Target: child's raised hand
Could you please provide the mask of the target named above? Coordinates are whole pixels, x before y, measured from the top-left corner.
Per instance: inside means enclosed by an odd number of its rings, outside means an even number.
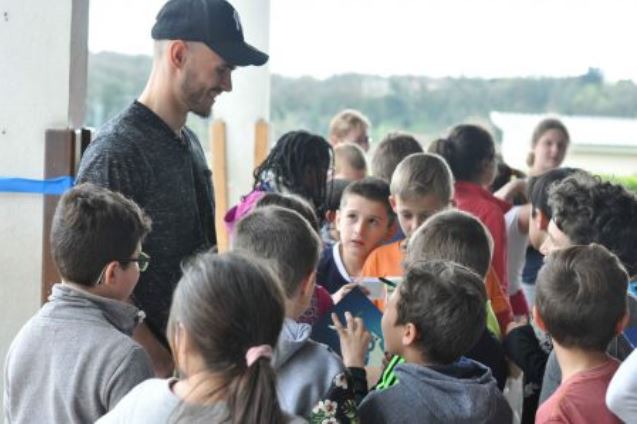
[[[356,287],[357,287],[367,295],[369,294],[369,291],[364,287],[359,284],[356,280],[355,282],[349,283],[344,285],[337,291],[331,295],[333,303],[336,304],[340,302],[344,297]]]
[[[339,336],[343,361],[346,367],[354,367],[363,368],[365,365],[365,358],[371,338],[371,334],[367,331],[361,318],[354,318],[350,312],[345,312],[346,326],[343,326],[335,312],[331,315],[334,326]]]

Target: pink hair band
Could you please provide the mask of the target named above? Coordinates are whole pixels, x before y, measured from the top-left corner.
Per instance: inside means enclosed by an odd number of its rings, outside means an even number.
[[[272,358],[273,351],[271,345],[263,344],[265,345],[255,346],[248,349],[245,356],[247,365],[249,367],[257,360],[262,357],[270,359]]]

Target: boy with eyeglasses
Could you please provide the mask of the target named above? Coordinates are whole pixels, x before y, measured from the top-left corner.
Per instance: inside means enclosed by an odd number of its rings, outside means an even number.
[[[150,230],[150,219],[134,202],[115,192],[89,184],[81,184],[62,195],[54,216],[50,237],[52,255],[63,282],[54,285],[49,300],[22,328],[10,346],[5,363],[4,384],[4,409],[6,423],[53,422],[80,423],[93,422],[112,408],[131,388],[154,375],[147,353],[129,336],[145,315],[128,301],[142,271],[146,269],[150,258],[141,251],[141,241]]]

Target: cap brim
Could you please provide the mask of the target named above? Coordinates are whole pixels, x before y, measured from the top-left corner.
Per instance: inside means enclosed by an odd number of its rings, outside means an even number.
[[[260,66],[264,64],[268,61],[269,57],[268,55],[248,44],[240,41],[233,41],[231,42],[216,42],[214,46],[208,46],[214,51],[222,57],[228,63],[235,66],[246,66],[251,65]]]

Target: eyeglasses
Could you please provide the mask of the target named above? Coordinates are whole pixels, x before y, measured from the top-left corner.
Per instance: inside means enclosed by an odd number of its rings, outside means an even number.
[[[140,272],[143,272],[147,270],[150,262],[150,256],[143,252],[140,252],[138,258],[122,260],[117,261],[123,264],[134,262],[137,262],[139,267]]]
[[[147,270],[150,262],[150,256],[143,252],[140,252],[139,257],[135,258],[120,260],[115,261],[124,264],[133,262],[137,262],[139,267],[140,272],[143,272]],[[101,284],[104,273],[108,265],[107,263],[104,267],[100,273],[98,278],[96,282],[96,286],[97,285]]]

